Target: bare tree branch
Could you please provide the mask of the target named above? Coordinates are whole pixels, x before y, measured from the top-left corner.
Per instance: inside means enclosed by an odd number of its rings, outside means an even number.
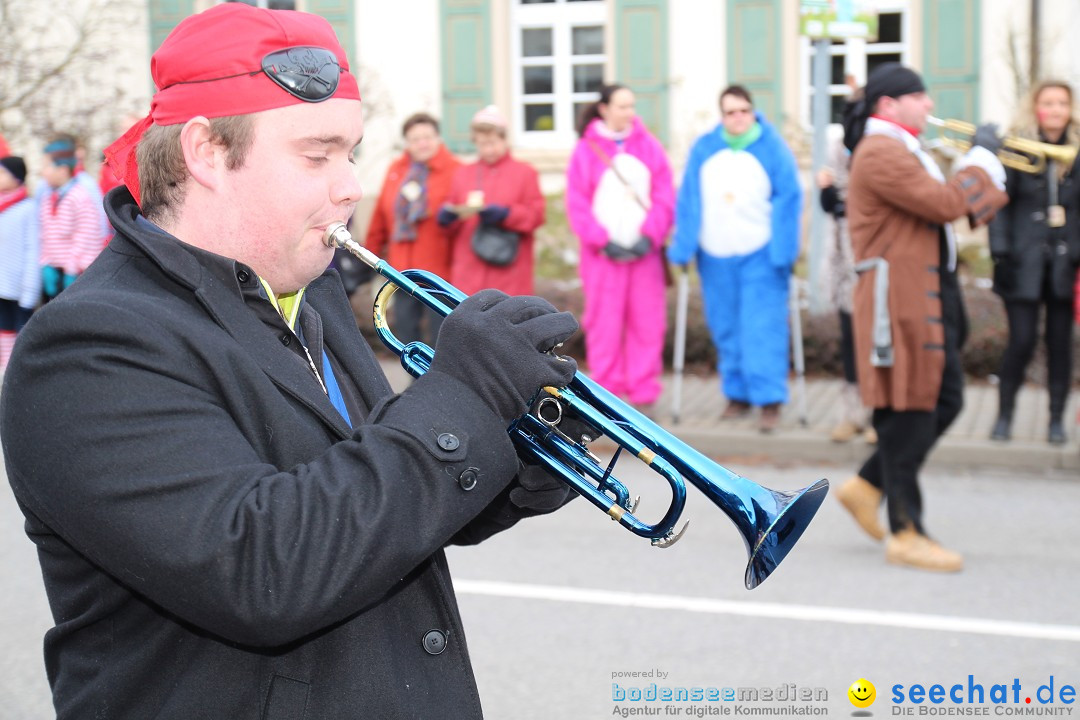
[[[116,44],[145,22],[145,8],[140,0],[67,0],[61,3],[42,3],[37,0],[0,0],[0,73],[0,132],[9,137],[42,139],[58,131],[70,132],[87,140],[107,137],[118,119],[128,108],[134,86],[131,68],[123,67]],[[143,95],[149,88],[143,84],[138,94]]]

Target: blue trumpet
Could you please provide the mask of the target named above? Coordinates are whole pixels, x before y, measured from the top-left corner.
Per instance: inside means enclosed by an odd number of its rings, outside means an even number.
[[[650,539],[655,547],[669,547],[682,537],[688,524],[675,531],[686,501],[686,480],[695,486],[726,514],[741,534],[749,557],[744,579],[747,589],[754,589],[769,576],[797,543],[827,494],[829,481],[822,479],[799,491],[773,491],[725,469],[678,439],[578,371],[567,388],[544,387],[528,412],[513,422],[508,430],[522,460],[543,466],[632,533]],[[329,225],[323,237],[326,246],[345,249],[387,280],[376,297],[373,310],[375,328],[384,344],[399,357],[405,370],[416,378],[428,371],[435,352],[423,342],[402,343],[389,329],[386,313],[392,295],[400,289],[445,317],[467,296],[434,274],[418,270],[398,271],[354,240],[342,222]],[[637,504],[624,484],[611,474],[621,451],[629,451],[668,481],[672,499],[664,516],[654,524],[647,524],[633,515]],[[605,465],[586,446],[602,434],[618,445],[614,458]],[[575,440],[560,429],[563,419],[572,418],[575,426],[589,429]]]

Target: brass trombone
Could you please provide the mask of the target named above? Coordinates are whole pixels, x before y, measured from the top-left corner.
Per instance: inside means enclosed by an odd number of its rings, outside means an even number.
[[[531,411],[514,421],[507,430],[521,458],[543,466],[632,533],[650,539],[655,547],[668,547],[679,539],[687,527],[674,531],[686,500],[685,483],[689,480],[723,511],[737,527],[743,539],[749,558],[744,577],[745,586],[751,590],[765,580],[793,548],[826,496],[829,481],[822,479],[801,490],[789,492],[771,490],[729,471],[694,450],[579,372],[566,388],[543,387]],[[416,270],[397,271],[354,240],[342,222],[328,226],[323,238],[326,246],[346,249],[388,281],[377,294],[373,310],[375,327],[383,342],[400,357],[403,367],[415,377],[426,373],[435,354],[431,347],[419,342],[404,344],[387,328],[386,311],[391,296],[401,289],[445,317],[466,295],[431,272]],[[626,487],[611,474],[621,451],[628,450],[668,481],[673,498],[661,521],[649,525],[633,515],[637,504]],[[619,446],[614,457],[606,466],[584,446],[590,439],[573,439],[558,429],[563,418],[573,418],[596,431],[593,439],[605,434]]]
[[[997,155],[1003,164],[1018,171],[1035,174],[1044,173],[1048,161],[1055,161],[1066,169],[1072,166],[1077,154],[1077,148],[1073,146],[1052,144],[1013,136],[1005,136],[1002,140],[1003,146]],[[941,142],[955,148],[961,152],[967,152],[971,146],[971,139],[976,131],[976,126],[969,122],[953,119],[943,119],[928,115],[927,122],[938,128]]]

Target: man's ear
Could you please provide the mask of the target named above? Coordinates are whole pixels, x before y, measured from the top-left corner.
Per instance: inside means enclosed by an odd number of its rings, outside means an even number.
[[[202,116],[196,116],[185,123],[180,135],[181,146],[188,171],[196,182],[210,189],[215,189],[225,169],[225,150],[221,145],[214,143],[211,139],[210,121]]]

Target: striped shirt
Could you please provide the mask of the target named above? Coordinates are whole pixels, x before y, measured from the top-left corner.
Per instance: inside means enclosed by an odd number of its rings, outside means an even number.
[[[80,275],[97,256],[102,249],[105,241],[94,202],[86,188],[76,181],[72,180],[59,189],[51,190],[40,198],[39,207],[40,229],[40,265],[58,267],[67,275]]]
[[[40,300],[41,284],[41,274],[39,266],[38,222],[35,199],[28,198],[0,212],[0,298],[17,302],[22,308],[33,309]]]

